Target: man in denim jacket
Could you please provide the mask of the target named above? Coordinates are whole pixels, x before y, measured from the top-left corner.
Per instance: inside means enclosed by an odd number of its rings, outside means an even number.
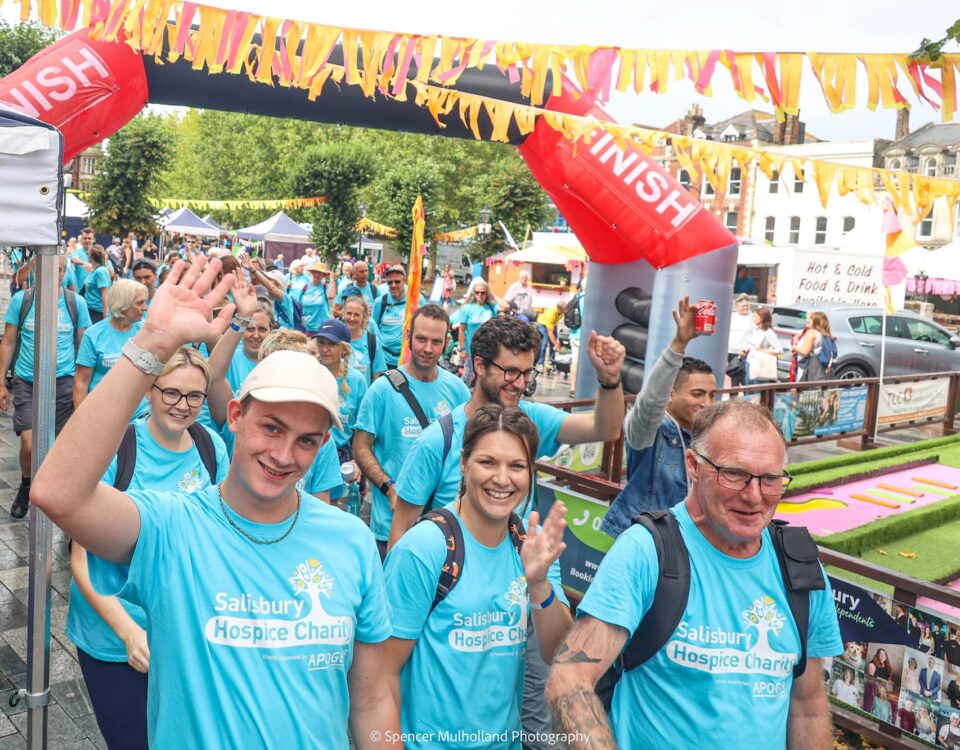
[[[693,337],[696,306],[684,297],[673,314],[677,327],[674,339],[645,377],[642,390],[624,420],[624,434],[628,449],[628,480],[607,513],[601,527],[602,531],[615,538],[631,525],[633,517],[645,510],[669,508],[683,500],[687,493],[684,453],[690,442],[690,430],[697,413],[713,401],[716,393],[715,377],[709,365],[700,360],[683,356],[686,346]]]

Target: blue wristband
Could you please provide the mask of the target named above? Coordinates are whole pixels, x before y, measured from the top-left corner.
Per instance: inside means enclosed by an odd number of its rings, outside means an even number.
[[[552,604],[556,597],[556,591],[551,587],[551,592],[549,596],[542,602],[538,604],[531,601],[529,606],[534,609],[544,610],[548,608]]]

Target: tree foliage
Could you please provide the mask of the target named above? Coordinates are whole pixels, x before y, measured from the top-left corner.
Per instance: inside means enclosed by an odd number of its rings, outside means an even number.
[[[327,198],[327,202],[310,210],[313,227],[312,237],[320,253],[331,260],[345,250],[357,237],[355,227],[361,216],[358,195],[359,189],[370,182],[374,175],[375,163],[368,149],[358,144],[339,144],[330,143],[310,148],[297,165],[292,175],[292,188],[296,197],[322,196]]]
[[[4,21],[0,21],[0,77],[5,76],[19,68],[31,57],[41,50],[55,42],[62,35],[58,31],[44,27],[35,22],[10,25]]]
[[[164,187],[159,178],[162,169],[172,154],[174,138],[170,122],[156,116],[143,116],[136,118],[111,137],[104,158],[100,161],[89,199],[91,225],[97,230],[117,234],[133,231],[139,234],[152,234],[157,230],[153,217],[155,212],[147,200]]]
[[[960,18],[947,29],[944,37],[935,41],[925,38],[921,42],[920,47],[909,56],[915,59],[922,60],[937,61],[943,53],[943,48],[950,42],[960,43]]]

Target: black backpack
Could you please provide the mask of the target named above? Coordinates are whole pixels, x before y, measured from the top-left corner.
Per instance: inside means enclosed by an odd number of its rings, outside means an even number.
[[[569,302],[564,313],[564,323],[568,329],[573,330],[580,329],[582,322],[579,307],[579,301],[582,295],[577,295],[574,299]]]
[[[8,389],[12,386],[13,374],[20,351],[23,326],[34,301],[35,289],[29,289],[24,292],[19,313],[18,322],[17,337],[12,357],[6,374],[6,385]],[[80,345],[80,339],[78,335],[78,308],[75,293],[67,288],[63,290],[66,307],[74,329],[74,351],[76,355]]]
[[[135,426],[131,423],[127,427],[117,452],[118,464],[113,486],[120,491],[126,491],[132,479],[136,464],[137,457],[136,436]],[[211,478],[211,482],[216,482],[218,465],[213,442],[211,436],[201,424],[195,423],[186,429],[192,438],[200,456],[203,465]]]
[[[650,659],[670,640],[684,614],[688,598],[691,578],[689,556],[675,515],[667,510],[645,511],[632,522],[642,524],[653,536],[659,563],[659,577],[652,604],[619,656],[598,682],[595,690],[609,714],[616,685],[624,672],[634,669]],[[768,527],[786,588],[792,616],[799,632],[802,653],[793,670],[794,680],[804,673],[806,665],[809,610],[809,592],[825,589],[824,577],[818,561],[818,548],[805,527],[789,527],[785,522],[774,520]]]
[[[434,600],[430,608],[430,614],[456,586],[462,576],[465,558],[463,532],[456,515],[446,508],[436,508],[424,514],[418,522],[428,521],[436,524],[441,530],[446,541],[446,557],[440,575]],[[522,521],[516,513],[511,513],[509,520],[509,535],[518,555],[526,534]]]

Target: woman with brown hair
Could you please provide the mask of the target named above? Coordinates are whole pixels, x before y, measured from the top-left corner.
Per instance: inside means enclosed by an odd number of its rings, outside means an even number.
[[[797,370],[797,382],[804,382],[828,379],[828,374],[818,357],[822,350],[824,337],[835,338],[832,334],[828,318],[823,312],[813,311],[807,316],[806,329],[798,341],[790,348],[797,356],[798,363]]]
[[[776,382],[777,369],[776,358],[784,350],[772,326],[772,315],[770,309],[765,307],[758,307],[753,313],[754,330],[743,344],[740,354],[745,360],[744,384],[749,385],[760,382]],[[761,367],[766,368],[761,371]]]
[[[549,663],[573,622],[560,584],[558,559],[563,549],[566,507],[557,501],[541,528],[537,511],[531,512],[526,537],[518,515],[528,508],[535,479],[534,459],[539,439],[534,423],[518,408],[491,404],[479,408],[466,425],[461,456],[462,484],[458,500],[432,513],[406,533],[388,554],[385,566],[387,593],[392,609],[393,636],[384,645],[384,660],[394,698],[400,710],[407,748],[435,747],[442,732],[460,738],[457,747],[519,748],[528,616],[531,611],[543,658]],[[437,711],[436,696],[443,696],[444,711]]]

